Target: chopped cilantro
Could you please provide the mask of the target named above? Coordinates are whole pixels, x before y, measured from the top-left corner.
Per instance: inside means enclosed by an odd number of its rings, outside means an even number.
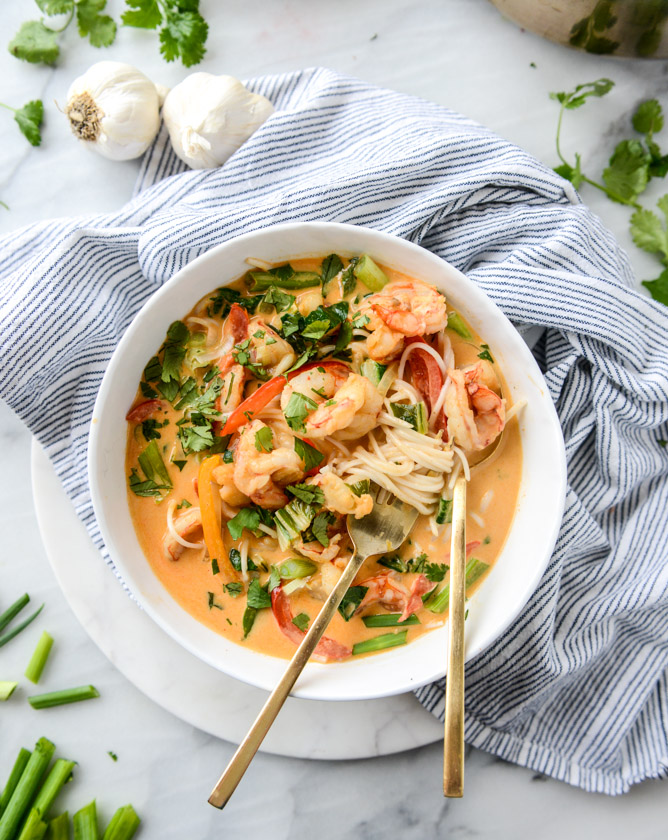
[[[330,522],[330,515],[326,512],[320,512],[313,520],[310,527],[310,530],[316,540],[325,547],[329,547],[329,540],[327,532],[327,528]]]
[[[243,584],[239,582],[233,582],[224,584],[223,588],[231,597],[235,598],[242,594],[243,590]]]
[[[192,505],[188,500],[184,498],[181,501],[176,507],[177,510],[190,508]]]
[[[289,493],[307,504],[321,506],[324,504],[324,494],[321,488],[316,486],[303,483],[289,486],[285,488]]]
[[[481,344],[481,351],[478,355],[478,358],[488,361],[492,363],[495,361],[491,355],[488,344]]]
[[[317,403],[295,390],[291,395],[283,412],[287,423],[293,431],[305,431],[304,419],[317,407]]]
[[[141,380],[140,384],[140,388],[142,395],[145,399],[153,399],[158,397],[158,392],[151,387],[147,382]]]
[[[269,453],[274,449],[273,438],[273,433],[270,427],[264,426],[255,433],[255,439],[254,443],[256,449],[259,453],[263,451]]]
[[[34,100],[27,103],[22,107],[17,109],[0,102],[1,106],[13,112],[15,121],[19,127],[20,131],[33,147],[41,145],[41,134],[40,129],[43,119],[43,104],[41,100]]]
[[[303,632],[306,632],[310,621],[310,617],[305,613],[300,613],[292,619],[292,623],[300,630]]]
[[[227,526],[228,530],[234,540],[240,539],[244,529],[255,531],[260,523],[260,516],[259,511],[255,508],[246,507],[239,510],[235,517],[227,521]]]
[[[338,608],[339,612],[346,621],[349,621],[359,607],[368,590],[368,587],[360,586],[351,586],[346,592]]]
[[[220,569],[219,568],[218,558],[212,558],[211,561],[212,570],[212,574],[215,575],[219,574]]]
[[[143,436],[147,442],[149,442],[154,439],[161,439],[161,434],[157,430],[168,425],[170,421],[159,422],[156,420],[151,418],[142,422],[141,427]]]
[[[209,610],[215,608],[221,610],[224,608],[215,601],[215,596],[213,592],[208,592],[208,606]]]
[[[295,300],[295,296],[282,292],[277,286],[273,286],[261,297],[261,302],[262,306],[273,306],[277,313],[285,312],[291,308]]]
[[[299,438],[295,438],[294,445],[295,450],[304,463],[305,471],[309,472],[320,465],[324,457],[322,453],[314,447]]]
[[[262,586],[257,578],[254,578],[249,585],[247,599],[248,606],[252,607],[257,610],[271,607],[271,597],[266,589]]]
[[[172,460],[172,462],[181,472],[187,463],[187,460]]]
[[[119,761],[118,760],[118,757],[116,753],[112,751],[107,751],[107,753],[111,759],[115,762]]]

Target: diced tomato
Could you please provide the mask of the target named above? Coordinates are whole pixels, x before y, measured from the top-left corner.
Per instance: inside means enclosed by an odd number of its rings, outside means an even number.
[[[271,592],[272,611],[280,629],[286,637],[296,645],[300,645],[305,635],[293,622],[293,617],[288,597],[284,592],[282,586],[278,586]],[[339,660],[347,658],[353,654],[351,649],[333,639],[323,636],[316,646],[313,656],[329,660]]]
[[[231,413],[221,431],[221,435],[231,434],[243,425],[252,420],[254,415],[267,406],[270,401],[280,394],[289,380],[304,372],[317,367],[322,367],[326,369],[339,368],[344,369],[349,372],[348,366],[338,360],[309,361],[298,369],[287,374],[287,378],[283,375],[277,376],[265,383],[246,399]]]
[[[165,408],[165,404],[162,400],[153,399],[142,402],[130,410],[126,416],[127,422],[138,423],[144,421],[157,412]]]

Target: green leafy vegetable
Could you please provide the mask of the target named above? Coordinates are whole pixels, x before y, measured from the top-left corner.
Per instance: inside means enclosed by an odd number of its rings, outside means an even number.
[[[141,426],[142,434],[146,441],[149,442],[155,439],[160,439],[162,434],[157,430],[168,425],[169,421],[160,422],[154,419],[150,418],[142,422]]]
[[[254,578],[249,585],[247,596],[247,600],[248,606],[252,607],[257,610],[271,607],[271,597],[266,589],[262,586],[257,578]]]
[[[663,221],[653,212],[643,208],[636,210],[631,217],[630,224],[631,233],[634,243],[640,248],[650,253],[658,253],[663,264],[668,264],[668,194],[658,200],[657,204],[663,215]]]
[[[601,97],[607,94],[614,86],[614,82],[606,78],[602,78],[595,81],[577,85],[573,91],[568,92],[550,93],[550,98],[559,102],[563,109],[572,110],[581,107],[589,97]]]
[[[324,494],[321,488],[314,485],[303,484],[289,485],[285,489],[294,496],[309,505],[320,506],[324,505]]]
[[[495,362],[490,352],[488,344],[481,344],[481,351],[478,355],[478,359],[486,360],[492,363]]]
[[[360,586],[351,586],[346,592],[338,608],[339,612],[346,621],[349,621],[359,607],[368,590],[368,587]]]
[[[310,529],[313,536],[319,543],[325,547],[329,547],[329,539],[327,529],[331,521],[331,516],[328,512],[324,511],[316,515],[311,524]]]
[[[320,275],[314,272],[304,271],[295,271],[289,263],[264,271],[252,271],[248,273],[248,280],[252,291],[266,291],[274,286],[292,290],[296,290],[318,286],[322,283]]]
[[[211,304],[209,311],[209,316],[219,315],[223,319],[227,317],[233,303],[236,303],[244,308],[250,313],[254,313],[262,300],[262,296],[244,296],[237,290],[226,287],[222,287],[217,290],[215,294],[211,299]]]
[[[408,423],[417,431],[425,435],[428,430],[428,416],[426,406],[424,402],[420,402],[413,404],[405,404],[394,402],[390,406],[395,417]]]
[[[239,550],[235,548],[231,548],[229,554],[229,559],[231,564],[236,571],[241,571],[241,554]],[[247,560],[247,567],[248,571],[255,571],[259,568],[250,557]],[[258,518],[260,514],[258,510]]]
[[[448,313],[448,320],[447,327],[455,332],[465,339],[472,339],[472,334],[461,316],[456,312],[452,311]]]
[[[645,189],[649,180],[649,165],[651,161],[651,157],[640,142],[636,140],[624,140],[619,143],[609,161],[609,165],[603,172],[603,179],[608,189],[607,193],[609,198],[620,203],[634,204],[636,199]]]
[[[215,601],[215,597],[214,593],[209,591],[208,593],[208,606],[209,610],[215,608],[221,610],[224,608]]]
[[[435,518],[437,524],[444,524],[452,522],[452,506],[453,504],[452,500],[444,499],[443,498],[439,500],[439,506]]]
[[[305,471],[309,472],[320,465],[324,457],[322,453],[308,443],[298,438],[295,438],[294,449],[304,463]]]
[[[160,489],[172,489],[172,483],[169,473],[165,465],[157,443],[154,439],[138,457],[139,465],[148,481],[154,481]]]
[[[401,573],[422,573],[432,582],[436,583],[443,580],[449,568],[447,565],[438,563],[430,563],[426,553],[422,553],[418,556],[405,561],[400,555],[392,555],[380,557],[377,562],[381,565]]]
[[[246,639],[252,629],[258,610],[250,606],[247,606],[244,612],[242,619],[243,639]]]
[[[18,125],[21,132],[33,146],[39,146],[41,143],[41,136],[40,127],[43,121],[43,104],[41,100],[32,100],[19,109],[15,109],[8,105],[0,103],[1,106],[13,112],[15,121]]]
[[[57,33],[49,29],[42,23],[38,21],[30,21],[22,24],[19,30],[8,46],[9,53],[20,59],[32,63],[42,63],[48,65],[54,65],[59,56],[59,50]]]
[[[269,453],[274,449],[273,438],[273,433],[270,427],[265,426],[255,433],[255,439],[254,444],[257,451],[261,452],[263,451]]]
[[[235,598],[242,594],[243,590],[243,584],[239,582],[232,582],[230,583],[224,584],[224,589],[231,597]]]
[[[240,510],[238,514],[227,522],[227,528],[234,540],[240,539],[244,529],[255,531],[260,523],[260,514],[258,510],[254,508],[247,507]]]
[[[123,13],[121,18],[124,25],[149,29],[159,29],[160,51],[166,61],[170,62],[178,58],[186,68],[199,63],[206,53],[206,42],[208,34],[208,24],[199,12],[199,0],[125,0],[129,9]]]
[[[317,408],[317,403],[308,397],[296,391],[293,391],[283,412],[287,423],[293,431],[301,432],[305,431],[305,419],[311,412]]]
[[[109,46],[114,42],[116,34],[116,24],[110,16],[101,14],[106,6],[106,0],[76,0],[76,15],[79,34],[83,37],[88,36],[91,45],[95,47],[104,47]]]
[[[307,632],[306,631],[310,622],[310,617],[305,613],[300,613],[292,619],[292,623],[297,627],[303,632]]]
[[[172,380],[180,382],[180,375],[181,365],[185,357],[186,349],[186,344],[189,337],[189,333],[188,329],[184,323],[180,321],[175,321],[170,326],[167,332],[167,337],[162,348],[163,354],[161,377],[162,381],[166,383]]]
[[[289,310],[295,301],[295,296],[282,292],[277,286],[272,286],[264,295],[261,299],[261,306],[273,306],[278,314]]]

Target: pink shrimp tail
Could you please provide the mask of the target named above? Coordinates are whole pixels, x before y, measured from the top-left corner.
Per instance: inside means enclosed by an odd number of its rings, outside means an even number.
[[[280,586],[271,591],[272,611],[279,628],[287,638],[297,646],[301,643],[305,635],[293,622],[293,618],[288,597]],[[328,637],[323,636],[316,647],[313,655],[313,659],[330,660],[341,660],[352,656],[352,649]]]
[[[409,597],[403,612],[397,623],[402,623],[423,606],[422,596],[434,588],[435,584],[428,580],[424,574],[420,574],[414,581],[411,587]]]
[[[390,309],[377,304],[373,304],[372,309],[390,329],[392,329],[407,336],[416,336],[421,334],[424,330],[424,323],[411,312],[407,310],[396,309]]]

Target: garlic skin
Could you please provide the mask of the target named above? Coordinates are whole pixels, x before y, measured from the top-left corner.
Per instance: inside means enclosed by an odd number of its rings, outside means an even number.
[[[194,169],[215,168],[224,163],[260,126],[274,111],[273,104],[263,96],[249,92],[238,80],[230,76],[216,76],[203,72],[197,72],[190,75],[169,92],[164,102],[162,116],[168,129],[173,149],[179,158]]]
[[[125,63],[110,61],[102,61],[93,65],[80,77],[73,82],[68,92],[68,99],[65,111],[75,136],[102,155],[112,160],[130,160],[143,154],[155,138],[160,126],[159,105],[159,95],[153,82],[137,69]]]

